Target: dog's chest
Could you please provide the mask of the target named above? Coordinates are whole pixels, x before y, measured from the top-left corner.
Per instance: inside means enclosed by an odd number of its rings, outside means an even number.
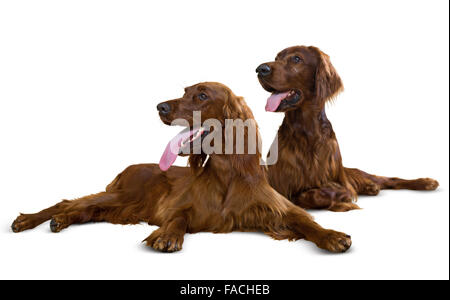
[[[279,144],[279,154],[277,164],[268,167],[269,171],[269,177],[271,185],[278,191],[289,198],[293,195],[300,193],[308,189],[321,186],[330,181],[337,180],[339,169],[341,159],[337,142],[333,139],[328,139],[312,143],[296,140],[281,141]]]

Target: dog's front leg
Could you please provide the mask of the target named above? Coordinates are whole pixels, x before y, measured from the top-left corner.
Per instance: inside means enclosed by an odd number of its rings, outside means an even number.
[[[308,209],[327,209],[331,211],[339,212],[343,212],[355,209],[359,209],[359,206],[352,202],[353,195],[349,190],[336,183],[329,183],[328,185],[318,188],[310,189],[292,197],[292,202],[297,205],[303,208]]]
[[[281,218],[279,223],[274,222],[276,225],[270,228],[266,228],[265,233],[271,236],[272,238],[280,240],[285,239],[292,240],[305,239],[314,243],[320,248],[332,252],[338,253],[347,251],[350,247],[352,243],[350,236],[344,233],[324,228],[314,221],[311,215],[301,208],[291,205]],[[274,220],[278,219],[274,215]]]
[[[290,229],[295,233],[301,234],[306,239],[316,244],[320,248],[333,252],[344,252],[348,250],[352,244],[351,237],[344,233],[324,228],[314,221],[308,213],[299,207],[294,206],[289,209],[284,219],[284,221],[289,229]]]
[[[156,250],[164,252],[173,252],[181,250],[184,239],[184,235],[186,232],[187,226],[187,222],[185,216],[179,216],[172,219],[164,224],[158,229],[153,232],[150,236],[146,238],[143,242],[146,242],[146,245],[155,249]]]

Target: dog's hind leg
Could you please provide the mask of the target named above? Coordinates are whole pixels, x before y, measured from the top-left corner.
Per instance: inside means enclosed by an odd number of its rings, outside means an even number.
[[[14,232],[19,232],[33,228],[48,220],[52,219],[50,227],[51,226],[52,231],[56,232],[74,223],[84,223],[98,219],[106,209],[118,206],[114,204],[118,194],[114,193],[103,192],[91,195],[70,201],[64,200],[55,205],[34,214],[20,214],[13,223],[11,227]]]
[[[91,222],[107,222],[115,224],[136,224],[142,221],[147,221],[147,218],[142,217],[142,211],[147,212],[147,209],[143,203],[139,201],[139,197],[128,199],[121,193],[103,192],[97,194],[91,195],[72,201],[73,205],[59,214],[53,215],[50,224],[50,228],[52,232],[59,232],[63,229],[73,224],[81,224]]]
[[[387,177],[372,175],[358,169],[352,168],[345,168],[345,171],[353,187],[354,187],[358,194],[363,195],[377,195],[381,189],[398,189],[421,190],[435,190],[439,185],[438,181],[430,178],[420,178],[411,180],[403,179],[395,177]]]
[[[52,232],[58,232],[72,224],[81,224],[94,221],[103,221],[102,217],[105,213],[113,208],[118,197],[118,193],[101,192],[101,193],[90,195],[70,201],[68,206],[61,212],[52,216],[50,223],[50,228]]]
[[[20,214],[14,221],[11,226],[12,231],[17,233],[25,230],[32,229],[44,222],[50,220],[52,216],[61,212],[67,207],[70,201],[64,200],[56,204],[37,213],[31,214]]]

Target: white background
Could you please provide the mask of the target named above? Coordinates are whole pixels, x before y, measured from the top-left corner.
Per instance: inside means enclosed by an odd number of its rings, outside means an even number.
[[[0,200],[0,278],[223,279],[391,279],[449,278],[448,138],[449,74],[448,1],[90,1],[0,1]],[[202,81],[218,81],[227,85],[237,94],[245,97],[260,126],[266,150],[284,116],[263,111],[268,94],[259,85],[254,70],[262,62],[273,60],[277,52],[288,46],[301,44],[317,46],[329,54],[347,89],[327,111],[336,132],[346,166],[359,168],[375,174],[409,178],[434,177],[442,184],[436,192],[384,191],[377,197],[360,197],[358,203],[364,209],[346,213],[312,212],[321,225],[352,234],[352,250],[342,255],[327,254],[306,241],[276,241],[259,233],[205,234],[186,235],[183,251],[173,254],[158,254],[139,243],[157,227],[145,225],[127,226],[105,224],[74,225],[58,234],[50,233],[48,222],[33,230],[17,234],[11,232],[10,225],[19,212],[30,213],[50,206],[64,198],[69,199],[100,191],[125,167],[134,163],[157,162],[167,142],[180,129],[167,127],[160,122],[155,108],[157,103],[183,95],[183,87]],[[179,159],[176,164],[184,165],[186,161]]]

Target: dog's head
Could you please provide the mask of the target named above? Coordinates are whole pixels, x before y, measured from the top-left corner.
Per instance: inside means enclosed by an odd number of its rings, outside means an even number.
[[[191,127],[194,126],[193,112],[201,112],[201,123],[208,119],[216,119],[223,123],[227,119],[233,119],[250,117],[251,112],[248,109],[242,97],[237,96],[226,86],[220,83],[214,82],[202,82],[186,88],[184,95],[180,98],[160,103],[157,106],[161,120],[168,125],[179,125],[171,123],[178,119],[182,119],[187,121]]]
[[[222,84],[214,82],[204,82],[185,88],[185,94],[180,98],[159,103],[157,106],[161,120],[168,125],[178,125],[187,127],[174,138],[173,138],[167,147],[160,162],[160,166],[162,170],[167,170],[174,162],[177,156],[185,153],[189,153],[189,162],[192,167],[196,168],[202,166],[207,156],[203,151],[202,143],[206,136],[216,130],[222,130],[221,136],[225,136],[224,132],[226,120],[230,120],[242,119],[240,120],[254,119],[251,111],[247,106],[243,98],[237,96],[226,86]],[[220,129],[216,127],[206,127],[203,125],[212,120],[217,121],[220,125]]]
[[[261,64],[256,70],[259,81],[263,88],[272,94],[267,101],[266,110],[274,112],[284,112],[301,108],[302,104],[308,102],[322,109],[326,102],[338,94],[343,88],[342,81],[330,61],[329,56],[316,47],[295,46],[284,49],[276,56],[275,61]]]

